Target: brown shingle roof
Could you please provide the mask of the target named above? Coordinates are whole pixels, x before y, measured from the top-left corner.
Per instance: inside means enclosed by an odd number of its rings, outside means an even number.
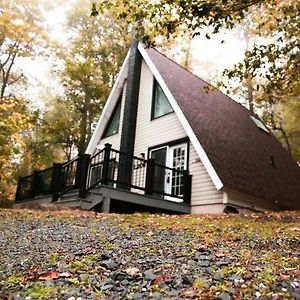
[[[300,209],[300,168],[293,159],[271,133],[267,133],[257,127],[250,117],[252,113],[242,106],[217,90],[206,91],[208,84],[169,59],[154,49],[150,49],[146,51],[161,75],[185,116],[202,146],[225,187],[232,188],[265,199],[278,208],[277,201],[281,209]],[[274,165],[270,162],[274,159]]]

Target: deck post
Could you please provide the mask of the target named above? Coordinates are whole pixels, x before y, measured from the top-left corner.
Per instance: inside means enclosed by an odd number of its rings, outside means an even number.
[[[33,175],[33,179],[31,183],[30,192],[31,198],[33,198],[38,195],[38,188],[39,190],[38,183],[38,173],[40,173],[36,170],[34,170]]]
[[[145,193],[149,195],[152,194],[153,190],[154,182],[154,167],[155,169],[154,163],[154,159],[150,158],[149,160],[148,158],[147,165],[146,174],[146,178],[145,189],[146,187]]]
[[[18,182],[16,190],[15,201],[16,202],[20,201],[21,199],[20,194],[22,183],[23,178],[19,176],[18,178]]]
[[[112,145],[107,143],[106,145],[105,143],[104,153],[104,157],[102,173],[101,183],[105,185],[107,185],[108,181],[109,169],[110,157],[111,149]]]
[[[53,165],[52,178],[51,182],[52,196],[52,202],[57,202],[59,198],[60,191],[61,185],[61,178],[62,164],[60,163],[54,163]]]
[[[190,204],[191,202],[191,189],[192,175],[190,175],[188,170],[186,170],[184,171],[183,180],[183,187],[184,203]]]
[[[76,173],[77,171],[76,178],[78,181],[77,183],[76,181],[76,186],[78,186],[79,190],[79,198],[85,198],[87,180],[89,167],[90,163],[90,155],[88,154],[79,154],[79,158]]]

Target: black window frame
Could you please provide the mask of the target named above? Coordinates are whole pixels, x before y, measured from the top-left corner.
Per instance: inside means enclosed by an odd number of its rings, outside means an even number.
[[[174,113],[174,111],[170,103],[169,103],[172,109],[173,110],[169,112],[159,116],[155,117],[155,108],[156,94],[156,90],[158,86],[162,91],[167,101],[169,102],[169,101],[164,92],[155,78],[154,78],[153,82],[152,93],[152,97],[151,114],[151,121],[154,120],[158,119],[164,116],[168,115],[172,113]]]
[[[106,138],[114,135],[119,133],[120,125],[121,116],[121,112],[122,98],[123,92],[121,92],[121,93],[111,115],[103,133],[102,138]],[[110,127],[115,115],[120,108],[119,117],[119,123],[117,132],[109,134],[107,134],[108,132],[109,127]]]

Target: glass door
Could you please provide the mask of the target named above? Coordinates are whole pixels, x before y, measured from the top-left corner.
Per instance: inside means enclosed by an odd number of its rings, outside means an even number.
[[[172,195],[177,196],[183,196],[183,171],[187,169],[187,144],[182,144],[174,146],[173,146],[169,148],[169,152],[167,166],[173,169],[174,170],[170,170],[168,175],[169,177],[167,188],[167,192]]]
[[[183,196],[183,175],[182,171],[187,169],[187,143],[171,146],[165,146],[160,148],[154,149],[150,151],[150,157],[154,159],[155,163],[156,164],[167,167],[172,169],[166,169],[162,167],[155,166],[154,171],[154,177],[153,190],[159,193],[166,193],[173,196],[164,196],[164,198],[169,200],[176,201],[183,201],[175,197],[178,196]]]

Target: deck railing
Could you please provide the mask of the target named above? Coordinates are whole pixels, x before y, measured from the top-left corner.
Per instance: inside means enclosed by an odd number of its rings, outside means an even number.
[[[16,197],[16,201],[19,201],[28,199],[40,196],[48,195],[52,193],[52,185],[53,167],[40,171],[36,171],[32,174],[28,176],[24,177],[19,177],[18,187],[17,190]]]
[[[89,169],[87,185],[87,190],[101,184],[124,189],[129,189],[132,191],[141,191],[146,194],[171,200],[173,198],[182,199],[184,202],[189,203],[191,194],[191,176],[187,170],[166,167],[155,163],[153,159],[148,159],[148,160],[138,157],[129,155],[118,150],[112,149],[110,144],[106,144],[104,149],[95,154],[91,157],[91,161]],[[128,174],[132,174],[130,180],[121,176],[120,168],[122,168],[122,163],[131,166],[131,170],[128,170]],[[126,164],[126,160],[131,162]]]
[[[112,149],[110,144],[106,144],[105,148],[91,156],[86,154],[79,155],[77,158],[62,164],[54,164],[53,167],[42,171],[37,171],[33,174],[19,179],[16,195],[16,201],[20,201],[35,198],[36,196],[52,194],[52,202],[57,201],[62,195],[71,190],[78,190],[80,198],[84,198],[87,191],[99,185],[104,185],[127,190],[138,193],[150,195],[168,200],[179,199],[186,203],[190,203],[191,189],[191,176],[188,171],[181,167],[175,168],[171,168],[158,164],[152,159],[147,160],[143,158],[129,155],[118,150]],[[128,173],[124,172],[124,166],[129,167]]]

